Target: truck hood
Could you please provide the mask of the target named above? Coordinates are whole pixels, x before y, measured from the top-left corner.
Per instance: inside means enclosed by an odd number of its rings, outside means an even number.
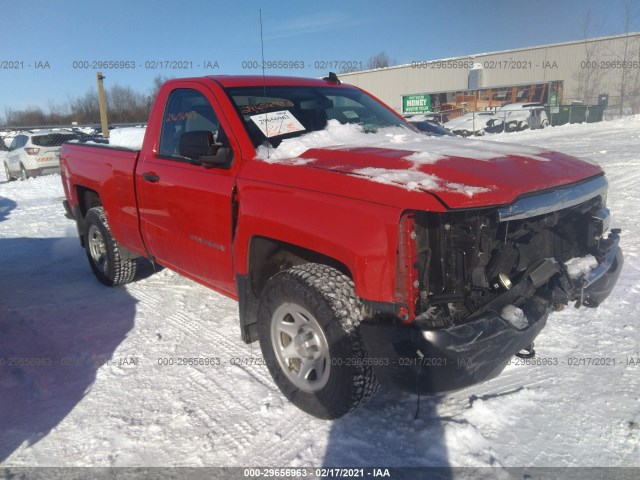
[[[545,149],[491,141],[425,136],[428,141],[402,143],[395,147],[391,145],[377,146],[339,146],[308,149],[293,158],[270,158],[258,163],[287,164],[298,169],[298,174],[284,173],[280,177],[279,184],[285,178],[301,187],[316,189],[320,183],[341,190],[338,194],[362,196],[363,188],[347,187],[342,179],[337,183],[330,178],[324,179],[324,173],[336,173],[360,180],[366,180],[372,191],[380,184],[394,188],[393,194],[400,200],[403,191],[411,193],[425,192],[433,195],[447,208],[466,208],[509,204],[520,196],[585,180],[603,173],[599,166],[565,154]],[[313,185],[309,185],[307,172],[313,172]],[[380,195],[388,194],[380,191]]]

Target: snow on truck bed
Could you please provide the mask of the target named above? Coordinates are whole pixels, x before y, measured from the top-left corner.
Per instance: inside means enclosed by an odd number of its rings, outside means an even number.
[[[32,358],[31,365],[0,366],[0,466],[418,466],[640,466],[640,228],[636,214],[640,199],[640,116],[623,120],[490,136],[493,140],[535,145],[594,160],[605,168],[610,184],[608,199],[614,227],[621,227],[625,264],[616,289],[599,310],[567,308],[551,317],[536,342],[537,357],[530,362],[514,362],[496,379],[452,394],[422,398],[416,419],[417,396],[381,390],[365,407],[335,422],[311,418],[288,403],[274,385],[260,359],[259,346],[241,343],[236,303],[165,269],[122,288],[108,289],[95,280],[77,240],[75,225],[64,217],[60,176],[48,176],[21,182],[0,182],[0,357]],[[517,323],[520,314],[514,309],[504,313]],[[199,359],[178,365],[178,358]]]
[[[127,127],[125,128],[117,128],[109,131],[109,145],[133,149],[134,150],[141,150],[146,128],[142,127]]]

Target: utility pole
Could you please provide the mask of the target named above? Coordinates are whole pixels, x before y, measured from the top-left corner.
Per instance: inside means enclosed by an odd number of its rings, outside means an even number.
[[[103,82],[105,77],[103,76],[101,72],[97,72],[97,83],[98,89],[99,105],[101,124],[103,138],[109,138],[109,131],[107,117],[107,108]]]

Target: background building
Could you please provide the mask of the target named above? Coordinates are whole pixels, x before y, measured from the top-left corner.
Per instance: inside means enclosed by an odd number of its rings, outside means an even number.
[[[606,104],[608,115],[640,113],[640,33],[597,38],[437,60],[417,60],[408,64],[373,70],[340,74],[341,80],[368,90],[401,113],[415,113],[428,110],[433,111],[449,108],[461,108],[466,111],[481,110],[513,102],[538,101],[550,106],[577,104],[593,105]]]

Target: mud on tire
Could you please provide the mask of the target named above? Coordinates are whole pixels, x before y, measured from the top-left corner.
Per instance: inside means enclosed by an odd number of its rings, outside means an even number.
[[[379,387],[367,358],[358,328],[360,320],[360,303],[355,294],[353,283],[349,278],[333,268],[318,264],[305,264],[280,272],[269,280],[261,296],[258,311],[258,329],[261,348],[267,365],[275,383],[286,397],[299,408],[316,417],[326,419],[337,418],[353,410],[365,402]]]
[[[92,270],[99,281],[105,285],[110,286],[122,285],[131,282],[135,277],[137,265],[136,260],[124,257],[121,247],[113,237],[107,222],[103,207],[94,207],[89,210],[85,218],[85,247],[88,260]]]

